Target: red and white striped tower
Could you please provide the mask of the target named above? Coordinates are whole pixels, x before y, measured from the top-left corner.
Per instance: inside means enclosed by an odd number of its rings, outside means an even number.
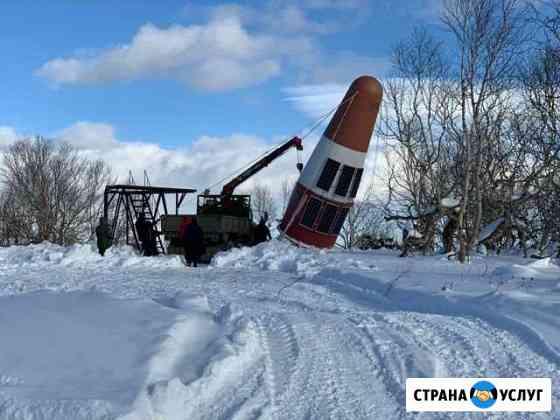
[[[326,248],[332,247],[335,243],[349,210],[352,206],[362,178],[365,159],[381,102],[383,92],[381,84],[374,78],[369,76],[363,76],[354,80],[302,172],[292,192],[288,206],[279,228],[289,240],[299,245]]]

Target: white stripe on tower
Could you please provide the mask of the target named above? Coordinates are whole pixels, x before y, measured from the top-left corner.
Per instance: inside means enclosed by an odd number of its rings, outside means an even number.
[[[338,182],[338,178],[344,165],[356,168],[363,168],[365,163],[366,153],[353,150],[334,142],[326,137],[323,136],[314,150],[298,181],[301,185],[315,193],[330,200],[342,203],[353,203],[353,198],[339,196],[333,192]],[[341,163],[337,175],[332,183],[329,193],[317,187],[317,183],[328,158]]]

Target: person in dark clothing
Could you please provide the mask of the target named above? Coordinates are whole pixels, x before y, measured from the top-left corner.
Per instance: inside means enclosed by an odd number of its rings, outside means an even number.
[[[271,234],[269,229],[266,223],[268,219],[268,214],[265,212],[263,216],[260,220],[258,225],[255,226],[254,231],[254,244],[256,245],[263,242],[267,241],[271,239]]]
[[[107,249],[111,246],[112,238],[111,231],[106,218],[102,216],[99,220],[99,225],[97,226],[95,231],[97,239],[97,244],[98,250],[101,256],[105,256],[104,255]]]
[[[141,243],[141,250],[144,256],[152,256],[158,254],[157,247],[157,235],[153,225],[150,221],[147,221],[144,214],[140,213],[135,224],[138,239]]]
[[[183,216],[181,220],[181,222],[178,229],[178,238],[181,243],[181,245],[184,245],[184,240],[186,232],[186,230],[188,226],[191,222],[191,218],[187,216]]]
[[[139,214],[135,224],[136,230],[138,236],[138,240],[143,244],[145,240],[146,236],[146,222],[144,214],[140,213],[142,214]]]
[[[184,230],[184,236],[183,241],[186,261],[188,266],[192,266],[197,267],[200,258],[205,252],[205,250],[202,230],[198,224],[196,217],[192,217],[190,224],[188,224]]]
[[[402,229],[402,240],[401,253],[398,257],[404,257],[408,256],[410,245],[408,240],[409,236],[409,232],[410,233],[407,226],[405,224]]]
[[[146,221],[145,224],[145,235],[144,256],[158,256],[157,241],[157,233],[154,225],[152,222]]]
[[[146,222],[144,214],[141,213],[138,217],[135,224],[136,231],[138,239],[140,243],[141,251],[143,255],[146,255],[146,235],[147,229]]]

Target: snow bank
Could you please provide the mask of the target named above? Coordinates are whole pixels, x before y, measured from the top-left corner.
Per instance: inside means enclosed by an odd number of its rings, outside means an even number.
[[[516,264],[499,267],[493,272],[496,277],[507,278],[518,278],[551,281],[560,281],[560,266],[555,264],[552,258],[547,258],[535,261],[526,265],[520,265]]]
[[[375,269],[375,265],[368,265],[359,259],[352,258],[350,253],[333,250],[322,250],[310,248],[299,248],[287,242],[279,240],[272,240],[253,247],[247,247],[230,250],[226,252],[218,253],[212,260],[212,267],[243,269],[256,269],[266,271],[276,271],[294,274],[304,277],[312,277],[324,269],[343,267],[348,268],[357,268],[366,270]],[[346,258],[340,258],[344,254],[348,254]]]
[[[324,267],[329,264],[329,260],[327,252],[313,249],[298,248],[293,245],[282,241],[274,240],[257,245],[254,247],[248,247],[240,248],[217,254],[213,259],[212,264],[215,267],[230,267],[238,269],[256,269],[268,271],[278,271],[299,274],[307,277],[312,276],[319,272]]]
[[[204,297],[181,295],[163,304],[147,299],[117,299],[94,290],[67,293],[57,293],[42,291],[15,296],[0,297],[0,337],[3,337],[0,355],[0,418],[21,419],[81,419],[114,418],[138,409],[139,401],[143,401],[146,391],[153,384],[178,378],[185,383],[196,379],[214,353],[209,345],[221,336],[221,328],[210,312]]]
[[[66,247],[46,242],[38,244],[25,246],[13,246],[5,248],[0,248],[0,264],[6,264],[20,266],[54,265],[69,266],[80,266],[98,264],[121,267],[138,265],[147,266],[183,266],[178,256],[163,256],[156,258],[146,258],[141,256],[130,246],[116,246],[109,248],[104,258],[98,254],[95,243],[78,244]]]
[[[103,260],[90,245],[63,248],[48,244],[0,249],[0,294],[11,294],[0,298],[0,419],[22,420],[71,419],[110,419],[133,420],[178,419],[331,418],[335,416],[357,419],[371,418],[373,406],[377,418],[405,418],[403,402],[405,377],[424,376],[486,377],[490,376],[549,377],[553,379],[553,408],[560,402],[560,290],[557,285],[560,268],[554,259],[529,262],[515,257],[475,257],[470,264],[460,265],[441,256],[401,258],[393,250],[355,251],[304,249],[279,241],[272,241],[253,248],[237,249],[217,255],[210,269],[190,269],[172,266],[172,258],[139,258],[130,248],[114,248]],[[505,282],[497,288],[491,273],[540,279]],[[58,290],[19,294],[28,287]],[[153,264],[170,264],[163,269],[147,270]],[[89,288],[93,284],[112,295]],[[558,409],[550,415],[558,419]]]

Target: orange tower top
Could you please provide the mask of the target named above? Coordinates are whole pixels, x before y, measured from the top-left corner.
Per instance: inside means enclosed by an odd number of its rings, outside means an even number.
[[[340,106],[334,115],[324,133],[324,136],[338,144],[360,152],[367,152],[381,103],[383,94],[383,89],[381,84],[376,78],[369,76],[361,76],[354,81],[349,88]]]

